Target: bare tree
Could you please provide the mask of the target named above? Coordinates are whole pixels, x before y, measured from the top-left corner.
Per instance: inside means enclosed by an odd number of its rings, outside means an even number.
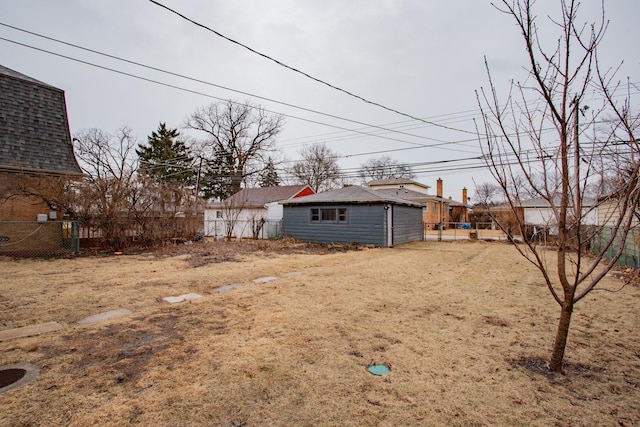
[[[242,237],[242,236],[247,225],[245,222],[243,229],[237,230],[237,228],[241,214],[245,209],[247,203],[247,199],[244,195],[244,192],[240,192],[233,195],[234,196],[229,197],[221,202],[222,216],[224,227],[225,236],[227,239],[231,239],[236,231],[240,231],[236,237]]]
[[[358,172],[359,175],[365,185],[368,180],[374,180],[396,178],[413,178],[414,176],[410,167],[388,156],[384,156],[377,158],[373,158],[362,164]]]
[[[299,152],[302,158],[302,160],[295,163],[291,169],[291,173],[299,183],[307,184],[317,192],[327,191],[341,186],[343,182],[341,179],[341,171],[338,162],[338,154],[327,147],[325,143],[319,143],[303,147]]]
[[[275,137],[281,132],[284,122],[282,115],[269,115],[261,107],[253,105],[248,102],[242,103],[229,100],[217,103],[197,109],[186,121],[185,127],[206,133],[207,138],[205,146],[207,152],[208,161],[216,166],[209,171],[208,177],[213,187],[218,179],[225,183],[229,182],[226,194],[218,195],[222,198],[238,192],[248,177],[262,171],[275,142]],[[225,168],[219,168],[222,163]]]
[[[138,144],[130,128],[123,127],[113,135],[99,129],[87,129],[79,131],[73,140],[75,153],[81,167],[86,174],[85,182],[77,191],[79,203],[75,206],[79,217],[91,218],[94,226],[101,231],[102,237],[107,244],[115,248],[120,248],[126,245],[126,228],[123,224],[131,211],[131,193],[136,184],[136,162],[135,149]]]
[[[500,202],[502,196],[502,192],[500,188],[497,184],[486,182],[476,185],[476,192],[474,198],[475,204],[482,208],[486,209]]]
[[[632,115],[628,98],[617,102],[622,86],[613,80],[615,73],[602,70],[598,61],[597,51],[606,29],[604,12],[597,23],[584,25],[578,22],[578,1],[560,0],[560,16],[541,22],[534,11],[535,0],[502,0],[500,9],[514,20],[523,38],[527,56],[529,77],[525,83],[513,82],[508,97],[501,103],[487,63],[490,89],[478,92],[478,101],[483,113],[483,125],[478,131],[488,166],[524,237],[526,224],[518,212],[523,195],[518,180],[524,178],[529,188],[548,204],[557,233],[557,249],[555,253],[537,246],[535,241],[526,240],[523,245],[514,245],[526,259],[538,268],[551,294],[560,307],[560,316],[549,369],[561,372],[574,305],[593,290],[618,259],[632,223],[627,209],[638,204],[639,148],[635,133],[639,119]],[[585,192],[591,183],[598,181],[603,164],[620,172],[623,167],[629,171],[625,180],[618,180],[614,193],[596,192],[598,198],[613,197],[618,201],[620,214],[613,222],[612,236],[593,257],[585,256],[593,230],[588,225],[588,217],[593,214],[591,204],[585,201]],[[541,29],[547,24],[560,33],[550,48],[542,38],[548,35]],[[606,261],[605,254],[610,248],[619,254]],[[613,248],[615,236],[620,238],[620,246]],[[606,132],[602,127],[603,122],[610,124]],[[555,262],[557,275],[552,267]]]

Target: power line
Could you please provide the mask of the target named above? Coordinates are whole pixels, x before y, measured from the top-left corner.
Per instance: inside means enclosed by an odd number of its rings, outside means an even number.
[[[417,138],[440,142],[445,142],[442,140],[428,137],[421,135],[412,134],[395,129],[386,128],[379,125],[371,124],[304,107],[251,93],[195,78],[182,74],[166,70],[96,50],[61,40],[48,36],[0,22],[0,26],[3,26],[54,42],[75,48],[120,61],[173,76],[240,94],[289,107],[357,124],[365,126],[368,128],[374,128]]]
[[[152,83],[179,90],[222,101],[228,101],[222,98],[202,92],[171,84],[115,69],[65,55],[12,40],[0,36],[1,40],[31,49],[56,56],[73,61],[112,72],[130,77]],[[365,132],[355,129],[351,129],[318,121],[289,114],[282,113],[267,109],[263,109],[264,111],[290,118],[316,124],[341,130],[393,141],[400,142],[407,144],[415,145],[421,148],[425,148],[440,147],[446,145],[456,144],[456,141],[444,141],[437,144],[428,145],[380,135],[369,132]]]
[[[476,141],[476,138],[454,141],[445,141],[429,138],[424,138],[442,142],[438,144],[427,145],[394,138],[387,137],[380,135],[381,131],[388,132],[403,133],[382,126],[372,125],[293,105],[255,95],[246,92],[236,91],[244,94],[299,109],[364,125],[368,128],[373,127],[382,130],[375,133],[362,131],[358,129],[349,129],[296,116],[276,112],[269,110],[265,111],[299,120],[339,129],[341,130],[333,134],[345,132],[356,133],[362,136],[370,136],[415,145],[411,147],[373,151],[340,156],[342,158],[347,158],[375,154],[379,154],[423,148],[434,148],[445,149],[449,151],[470,152],[463,150],[458,150],[444,146],[453,145],[462,145],[466,142]],[[145,81],[188,92],[219,100],[223,99],[209,94],[147,78],[64,55],[1,37],[0,39],[8,42],[73,61],[77,62]],[[156,71],[168,74],[231,91],[235,90],[211,83],[136,62],[52,38],[6,24],[0,22],[0,25],[73,47]],[[478,110],[468,110],[460,112],[444,114],[436,117],[456,115],[466,116]],[[350,138],[344,137],[339,137],[331,139],[336,141]],[[412,122],[410,121],[397,122],[399,124]],[[406,134],[412,136],[421,137],[417,135]]]
[[[386,110],[412,119],[418,121],[445,129],[475,135],[475,132],[455,128],[428,121],[423,119],[397,110],[367,99],[358,95],[322,80],[273,58],[229,37],[226,36],[217,31],[186,16],[154,0],[149,0],[150,2],[171,12],[185,20],[218,36],[232,43],[242,47],[252,52],[281,66],[304,76],[310,79],[362,101],[368,104],[376,106]]]

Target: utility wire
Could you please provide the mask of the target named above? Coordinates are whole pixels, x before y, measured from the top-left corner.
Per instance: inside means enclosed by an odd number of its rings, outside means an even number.
[[[445,149],[449,151],[468,152],[464,150],[457,150],[450,147],[446,148],[442,146],[457,144],[465,146],[464,142],[470,142],[477,139],[470,139],[455,141],[444,141],[438,144],[425,145],[413,142],[382,136],[380,131],[375,133],[369,132],[364,132],[359,129],[349,129],[291,115],[265,110],[269,112],[300,120],[335,128],[341,130],[333,134],[345,132],[356,133],[365,136],[370,136],[415,145],[414,147],[374,151],[341,156],[339,158],[347,158],[375,154],[379,154],[423,148],[436,148]],[[1,40],[70,60],[127,76],[176,89],[219,100],[223,99],[212,95],[182,87],[143,77],[78,59],[29,45],[12,40],[0,37]],[[0,25],[80,49],[164,73],[231,91],[235,90],[211,83],[132,61],[52,38],[6,24],[0,22]],[[361,124],[368,127],[374,127],[387,132],[398,132],[394,129],[388,129],[382,126],[371,125],[301,107],[240,91],[236,91],[251,96],[311,112]],[[476,110],[468,110],[460,112],[444,114],[437,117],[463,114],[463,117]],[[350,139],[346,137],[337,137],[332,140],[339,140]],[[409,121],[395,123],[409,123]],[[414,137],[418,135],[406,134]]]
[[[476,138],[456,141],[445,141],[438,139],[408,133],[398,130],[401,128],[407,128],[412,129],[424,127],[424,125],[407,125],[396,128],[388,128],[389,125],[408,123],[414,122],[409,120],[382,125],[373,125],[303,107],[231,88],[173,72],[137,62],[61,40],[7,24],[0,22],[0,26],[3,26],[35,36],[113,59],[181,78],[245,95],[286,106],[321,115],[362,125],[366,127],[357,130],[364,130],[368,128],[376,128],[382,131],[403,134],[409,136],[441,142],[448,142],[452,144],[466,145],[465,142],[471,142],[476,140]],[[478,110],[476,109],[458,112],[442,114],[434,117],[457,116],[458,119],[475,116]],[[354,130],[348,129],[340,131],[321,135],[296,138],[299,139],[310,139],[319,137],[325,135],[335,135],[347,132],[352,134]],[[354,138],[351,136],[345,136],[339,137],[338,136],[328,139],[323,139],[323,142],[341,141]],[[373,136],[373,133],[364,133],[360,132],[360,137],[365,136]],[[384,152],[403,151],[405,149],[398,149],[396,150],[384,150]],[[295,146],[301,144],[290,144],[286,146]],[[465,152],[467,151],[450,149],[449,150]],[[205,96],[210,96],[202,93],[195,92]],[[161,82],[151,81],[160,84],[165,84]],[[419,148],[423,148],[423,146],[416,144]],[[42,50],[45,52],[55,54],[55,53]],[[66,57],[65,58],[74,60],[76,59]],[[117,72],[117,70],[105,69]],[[401,142],[410,143],[407,140]],[[183,88],[177,89],[188,90]],[[6,41],[12,40],[2,39]],[[212,97],[216,99],[221,98]],[[293,118],[297,117],[289,116]]]
[[[475,135],[475,132],[455,128],[429,121],[397,110],[367,99],[358,95],[322,80],[273,58],[229,37],[228,37],[213,29],[190,18],[154,0],[148,0],[152,3],[171,12],[185,20],[214,34],[232,43],[242,47],[253,53],[258,55],[279,65],[292,71],[302,75],[310,79],[362,101],[368,104],[376,106],[386,110],[409,118],[418,121],[445,129]]]
[[[225,99],[191,89],[167,83],[130,73],[86,61],[19,42],[2,37],[0,37],[1,40],[34,50],[49,54],[80,63],[137,79],[179,90],[207,97],[221,101],[227,101]],[[457,144],[457,141],[445,141],[435,144],[422,144],[418,143],[362,131],[355,129],[351,129],[318,121],[289,114],[282,113],[271,110],[263,109],[264,111],[298,120],[329,127],[341,130],[393,141],[414,145],[423,148],[436,148],[447,149],[442,146]],[[450,150],[456,151],[454,148]]]
[[[420,135],[413,134],[394,129],[386,128],[382,126],[367,123],[331,114],[285,102],[247,92],[217,84],[163,69],[120,57],[113,55],[47,36],[0,22],[0,26],[9,28],[51,41],[106,57],[173,76],[229,91],[285,106],[353,123],[365,126],[368,128],[374,128],[390,132],[402,134],[407,136],[439,142],[445,142],[445,141]]]

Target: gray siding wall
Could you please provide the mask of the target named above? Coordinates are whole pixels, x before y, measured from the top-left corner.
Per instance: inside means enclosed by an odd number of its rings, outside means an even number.
[[[379,246],[386,246],[387,227],[386,212],[384,208],[385,204],[336,204],[334,205],[285,205],[283,212],[283,235],[301,240],[322,243],[339,243],[348,244],[354,242],[361,244],[371,244]],[[311,208],[347,208],[347,219],[346,223],[316,222],[311,222]]]
[[[398,205],[393,205],[393,244],[399,244],[422,240],[423,227],[422,220],[422,209],[414,207]]]

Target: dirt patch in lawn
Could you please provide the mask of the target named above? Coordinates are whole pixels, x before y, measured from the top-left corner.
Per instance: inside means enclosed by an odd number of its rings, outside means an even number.
[[[577,305],[567,348],[565,375],[550,374],[546,366],[554,337],[558,308],[535,270],[509,244],[474,242],[443,243],[421,242],[384,249],[307,245],[294,242],[240,242],[195,244],[116,256],[50,260],[0,260],[3,276],[0,282],[1,330],[56,320],[65,330],[0,343],[0,365],[31,363],[40,368],[40,375],[28,384],[0,395],[0,426],[39,425],[291,425],[634,425],[640,424],[640,338],[637,333],[640,286],[628,286],[618,293],[594,292]],[[89,326],[76,323],[87,316],[120,308],[130,310],[133,314]],[[173,305],[161,298],[194,292],[204,297]],[[373,364],[384,364],[392,370],[385,376],[371,375],[366,369]],[[601,283],[603,289],[618,290],[624,279],[611,276]],[[267,283],[254,283],[258,277],[277,277]],[[215,289],[232,284],[237,285],[222,294]]]

